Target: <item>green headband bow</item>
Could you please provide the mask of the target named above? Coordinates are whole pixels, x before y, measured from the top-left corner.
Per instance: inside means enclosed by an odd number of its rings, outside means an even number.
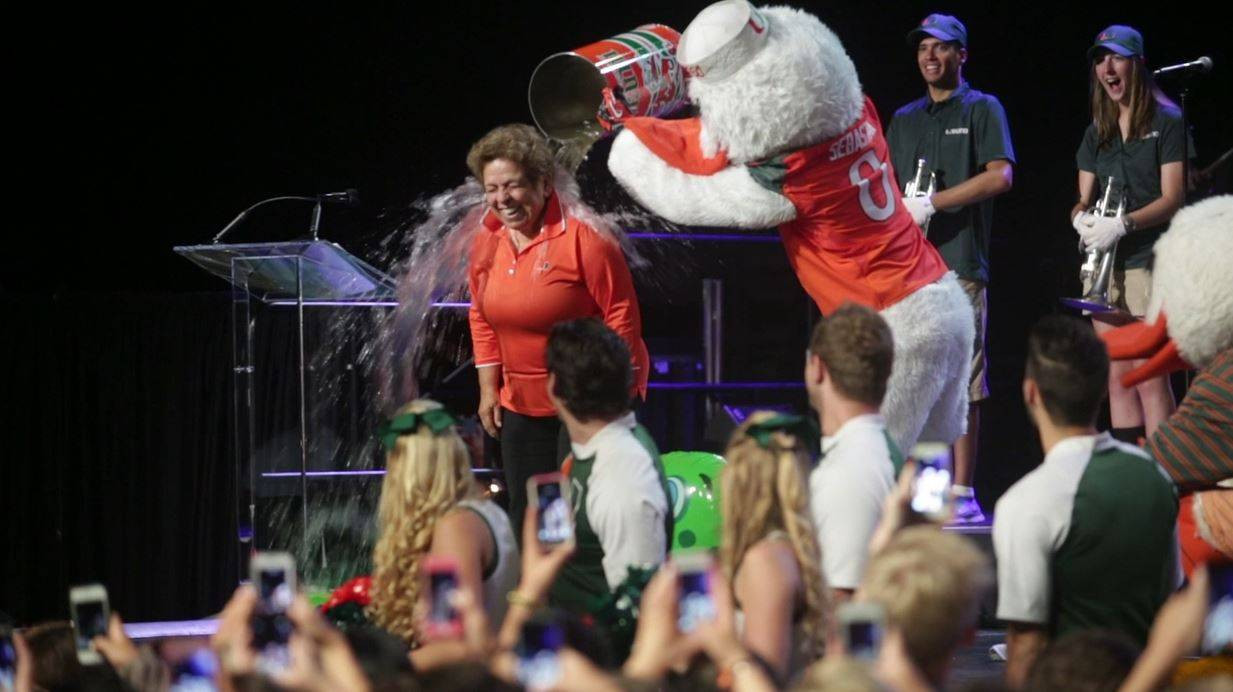
[[[438,435],[457,423],[454,418],[443,408],[438,408],[416,413],[406,413],[398,415],[382,424],[378,430],[378,434],[381,438],[384,446],[388,451],[393,449],[399,436],[415,432],[421,425],[426,425],[434,435]]]
[[[760,447],[767,449],[771,449],[772,434],[776,432],[784,432],[795,436],[811,455],[816,455],[816,449],[820,441],[815,418],[791,414],[777,414],[772,417],[759,423],[749,426],[746,430],[746,434],[755,440]]]

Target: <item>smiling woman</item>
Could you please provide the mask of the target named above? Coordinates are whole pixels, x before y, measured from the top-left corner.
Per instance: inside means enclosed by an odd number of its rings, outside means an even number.
[[[599,317],[628,344],[633,363],[636,395],[645,395],[649,358],[641,336],[641,314],[628,267],[619,245],[578,219],[569,216],[552,185],[557,170],[548,143],[529,125],[504,125],[493,130],[472,146],[466,162],[484,189],[486,210],[470,256],[469,279],[472,301],[470,324],[480,387],[479,417],[487,433],[501,440],[501,457],[510,497],[509,515],[519,526],[526,503],[526,483],[529,476],[556,470],[570,447],[548,395],[545,350],[549,332],[557,322],[585,317]]]

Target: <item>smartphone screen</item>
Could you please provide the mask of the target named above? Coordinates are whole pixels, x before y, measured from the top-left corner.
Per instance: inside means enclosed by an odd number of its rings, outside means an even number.
[[[203,647],[195,651],[174,666],[170,692],[184,692],[211,691],[215,690],[214,679],[218,669],[218,661],[211,650]]]
[[[8,690],[14,688],[14,681],[16,665],[16,651],[12,639],[11,631],[6,628],[0,628],[0,689]]]
[[[272,645],[285,645],[289,641],[293,626],[285,614],[294,596],[294,590],[287,577],[286,568],[279,566],[261,567],[256,571],[255,580],[259,598],[252,623],[253,633],[253,646],[259,650],[263,650]]]
[[[78,650],[86,650],[91,648],[93,637],[107,634],[107,608],[104,601],[80,601],[75,604],[74,615]]]
[[[451,624],[457,622],[459,618],[458,614],[452,603],[453,595],[458,590],[458,580],[455,571],[432,571],[429,576],[431,593],[430,618],[434,623]]]
[[[716,611],[711,592],[710,573],[709,569],[687,569],[681,571],[678,576],[679,599],[678,604],[678,627],[682,633],[692,632],[698,625],[715,617]]]
[[[518,679],[526,688],[534,690],[550,688],[558,682],[561,672],[557,653],[564,642],[564,627],[553,618],[537,618],[524,623],[522,627],[521,638],[517,647],[518,663]]]
[[[1233,565],[1209,565],[1210,596],[1208,613],[1205,620],[1201,648],[1203,654],[1210,655],[1233,654]]]
[[[950,449],[945,445],[923,444],[917,446],[913,451],[913,456],[916,460],[916,474],[913,483],[913,490],[911,505],[913,511],[929,517],[940,517],[945,512],[950,495],[952,483]]]
[[[880,623],[873,621],[863,621],[857,620],[844,623],[846,642],[846,648],[848,655],[854,658],[865,660],[873,660],[877,658],[882,636]]]
[[[537,531],[539,542],[546,544],[558,544],[567,542],[573,538],[572,518],[567,498],[563,495],[560,481],[537,483]]]

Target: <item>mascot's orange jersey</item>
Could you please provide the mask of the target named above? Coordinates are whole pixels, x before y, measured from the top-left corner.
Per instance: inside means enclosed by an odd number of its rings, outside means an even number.
[[[866,96],[861,117],[847,131],[832,139],[801,150],[746,165],[751,175],[761,185],[788,198],[796,208],[796,218],[779,226],[787,256],[801,284],[825,316],[849,300],[881,311],[942,276],[948,271],[943,259],[912,220],[902,201],[876,109]],[[730,164],[724,151],[710,157],[703,155],[699,139],[701,119],[665,120],[639,117],[624,123],[652,153],[683,173],[706,176],[720,172]]]
[[[806,292],[814,299],[823,314],[829,314],[848,300],[882,310],[944,275],[948,269],[940,255],[912,220],[902,201],[877,113],[871,101],[866,97],[862,115],[855,124],[839,136],[807,148],[748,165],[752,176],[762,185],[789,198],[797,210],[797,218],[779,226],[787,256]]]

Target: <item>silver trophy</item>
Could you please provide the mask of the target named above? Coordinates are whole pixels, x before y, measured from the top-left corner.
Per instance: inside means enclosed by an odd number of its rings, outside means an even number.
[[[1092,313],[1093,319],[1114,323],[1122,323],[1134,319],[1111,302],[1109,292],[1118,243],[1104,250],[1093,247],[1085,250],[1081,239],[1080,250],[1086,254],[1080,269],[1080,278],[1088,288],[1081,298],[1061,298],[1064,305]],[[1103,217],[1121,218],[1124,214],[1126,201],[1123,189],[1111,175],[1107,180],[1103,194],[1089,213]]]
[[[936,174],[927,167],[926,159],[918,158],[916,170],[913,176],[904,186],[904,197],[930,197],[936,192]],[[922,226],[922,230],[927,237],[930,218]]]

